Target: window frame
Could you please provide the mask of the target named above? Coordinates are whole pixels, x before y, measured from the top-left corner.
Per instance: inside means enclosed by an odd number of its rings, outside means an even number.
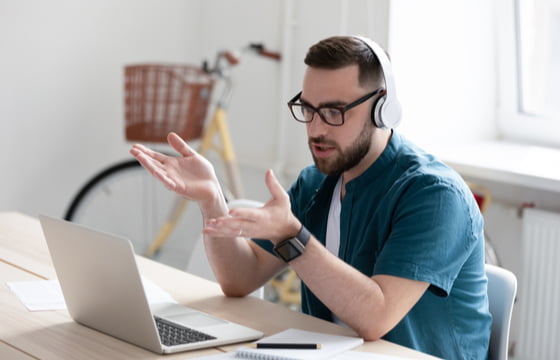
[[[497,115],[497,131],[500,139],[505,140],[560,148],[560,119],[554,119],[545,115],[536,115],[521,112],[521,102],[519,90],[520,78],[518,18],[517,14],[518,0],[501,0],[496,2],[495,14],[496,18],[496,50],[498,94]]]

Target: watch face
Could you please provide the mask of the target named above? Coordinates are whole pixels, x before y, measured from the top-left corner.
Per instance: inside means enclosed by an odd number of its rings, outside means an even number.
[[[301,255],[303,251],[303,246],[299,247],[295,245],[292,241],[285,241],[273,250],[277,255],[281,257],[284,261],[288,262]],[[295,240],[294,238],[290,240]]]

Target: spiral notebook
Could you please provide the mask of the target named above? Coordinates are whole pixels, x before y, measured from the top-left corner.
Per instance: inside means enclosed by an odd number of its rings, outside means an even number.
[[[257,343],[311,343],[320,344],[322,348],[313,350],[306,349],[302,350],[290,349],[257,349],[244,346],[236,350],[235,354],[235,358],[248,359],[277,360],[295,360],[318,359],[327,359],[363,344],[363,338],[328,334],[295,329],[289,329],[262,339]]]

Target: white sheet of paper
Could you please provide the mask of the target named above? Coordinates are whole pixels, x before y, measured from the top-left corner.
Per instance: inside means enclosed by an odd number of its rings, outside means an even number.
[[[329,360],[405,360],[409,358],[407,358],[396,356],[379,354],[363,352],[359,351],[355,351],[349,350],[334,356]],[[235,356],[235,352],[230,352],[226,353],[193,358],[193,360],[220,360],[239,359]]]
[[[358,337],[337,335],[291,328],[258,340],[259,343],[313,343],[322,345],[319,349],[315,350],[287,349],[257,349],[246,346],[242,346],[235,351],[238,358],[255,359],[297,359],[302,360],[307,359],[311,360],[336,358],[336,355],[344,352],[363,344],[363,339]]]
[[[66,310],[66,304],[58,280],[40,280],[36,281],[27,281],[5,282],[10,289],[26,307],[30,311],[41,311],[62,310]],[[171,295],[146,278],[142,277],[143,284],[149,303],[168,302],[176,302]]]
[[[26,307],[30,311],[61,310],[67,309],[58,280],[40,280],[38,281],[29,281],[7,282],[6,284],[10,289]]]
[[[369,360],[367,359],[376,360],[404,360],[409,359],[404,357],[388,355],[371,353],[359,351],[347,351],[342,353],[335,356],[332,360]]]

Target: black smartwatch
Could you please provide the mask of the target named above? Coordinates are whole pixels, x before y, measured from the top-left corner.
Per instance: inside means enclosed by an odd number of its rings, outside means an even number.
[[[296,237],[285,240],[274,246],[273,250],[275,254],[287,263],[302,255],[308,242],[310,238],[311,234],[303,225]]]

